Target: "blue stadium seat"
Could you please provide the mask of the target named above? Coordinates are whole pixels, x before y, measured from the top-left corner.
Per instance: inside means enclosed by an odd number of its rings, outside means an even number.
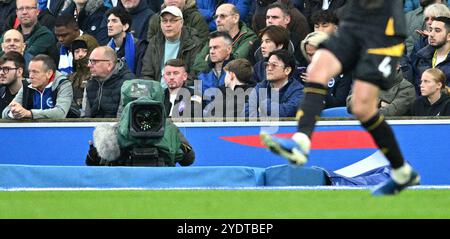
[[[334,107],[332,108],[324,109],[321,114],[320,116],[324,118],[330,117],[347,117],[354,118],[354,116],[348,112],[346,107]]]

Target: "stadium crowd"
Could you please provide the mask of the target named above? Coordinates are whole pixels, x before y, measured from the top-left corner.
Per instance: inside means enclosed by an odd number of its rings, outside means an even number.
[[[294,117],[299,104],[303,99],[303,86],[308,77],[305,71],[315,52],[339,27],[339,16],[345,13],[346,0],[135,0],[0,0],[0,112],[4,119],[75,118],[116,118],[121,112],[121,87],[124,81],[135,79],[153,80],[166,90],[165,107],[170,117],[233,119],[252,117]],[[408,29],[403,57],[395,70],[397,77],[391,89],[380,91],[378,108],[386,116],[450,116],[450,11],[446,0],[404,0],[404,10]],[[329,80],[325,108],[343,107],[351,113],[352,72],[345,72]]]

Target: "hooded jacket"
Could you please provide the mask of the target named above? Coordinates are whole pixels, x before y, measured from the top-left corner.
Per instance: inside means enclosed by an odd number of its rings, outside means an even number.
[[[423,96],[418,97],[414,102],[411,109],[411,112],[413,116],[450,116],[450,96],[446,94],[442,93],[441,92],[441,96],[438,101],[431,105],[427,97]]]
[[[72,82],[73,92],[73,103],[75,103],[77,108],[80,109],[82,105],[83,95],[84,89],[86,85],[88,80],[90,79],[91,75],[88,65],[88,60],[90,53],[99,45],[95,38],[87,34],[83,34],[75,39],[74,41],[82,41],[86,43],[87,47],[87,54],[84,58],[77,60],[73,59],[73,72],[67,78]]]
[[[191,27],[189,28],[195,29],[196,35],[200,38],[202,42],[207,41],[209,34],[209,29],[207,24],[203,17],[198,10],[196,5],[195,0],[186,0],[184,9],[181,9],[183,16],[184,26]],[[158,14],[154,14],[150,19],[148,23],[149,27],[148,31],[147,38],[150,41],[151,38],[156,35],[157,32],[161,32],[160,17],[160,11]],[[162,4],[161,9],[166,8],[165,4]]]
[[[67,79],[66,76],[58,72],[56,72],[53,80],[45,88],[43,92],[33,88],[31,84],[25,84],[19,91],[13,101],[17,102],[22,105],[26,109],[31,110],[32,114],[32,119],[58,119],[65,118],[70,108],[73,96],[71,84]],[[8,119],[14,119],[9,116],[10,106],[7,106],[3,112],[3,118]],[[55,99],[52,98],[56,95]]]

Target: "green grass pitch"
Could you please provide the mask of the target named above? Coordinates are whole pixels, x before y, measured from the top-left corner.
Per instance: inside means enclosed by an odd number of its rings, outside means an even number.
[[[106,190],[102,191],[0,191],[0,218],[80,218],[84,219],[93,218],[149,218],[194,219],[198,218],[209,219],[243,218],[247,219],[312,218],[393,218],[397,219],[408,218],[450,218],[450,190],[407,190],[396,196],[380,197],[372,197],[369,190],[141,190],[113,191]]]

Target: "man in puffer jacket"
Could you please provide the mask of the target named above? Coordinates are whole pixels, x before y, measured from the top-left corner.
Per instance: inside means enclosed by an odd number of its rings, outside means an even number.
[[[87,83],[83,99],[84,117],[97,118],[116,118],[118,114],[121,110],[119,109],[121,98],[121,88],[124,81],[135,78],[134,74],[130,72],[130,71],[125,63],[121,61],[117,61],[117,57],[113,49],[107,46],[100,46],[93,50],[89,58],[89,66],[92,78]]]

